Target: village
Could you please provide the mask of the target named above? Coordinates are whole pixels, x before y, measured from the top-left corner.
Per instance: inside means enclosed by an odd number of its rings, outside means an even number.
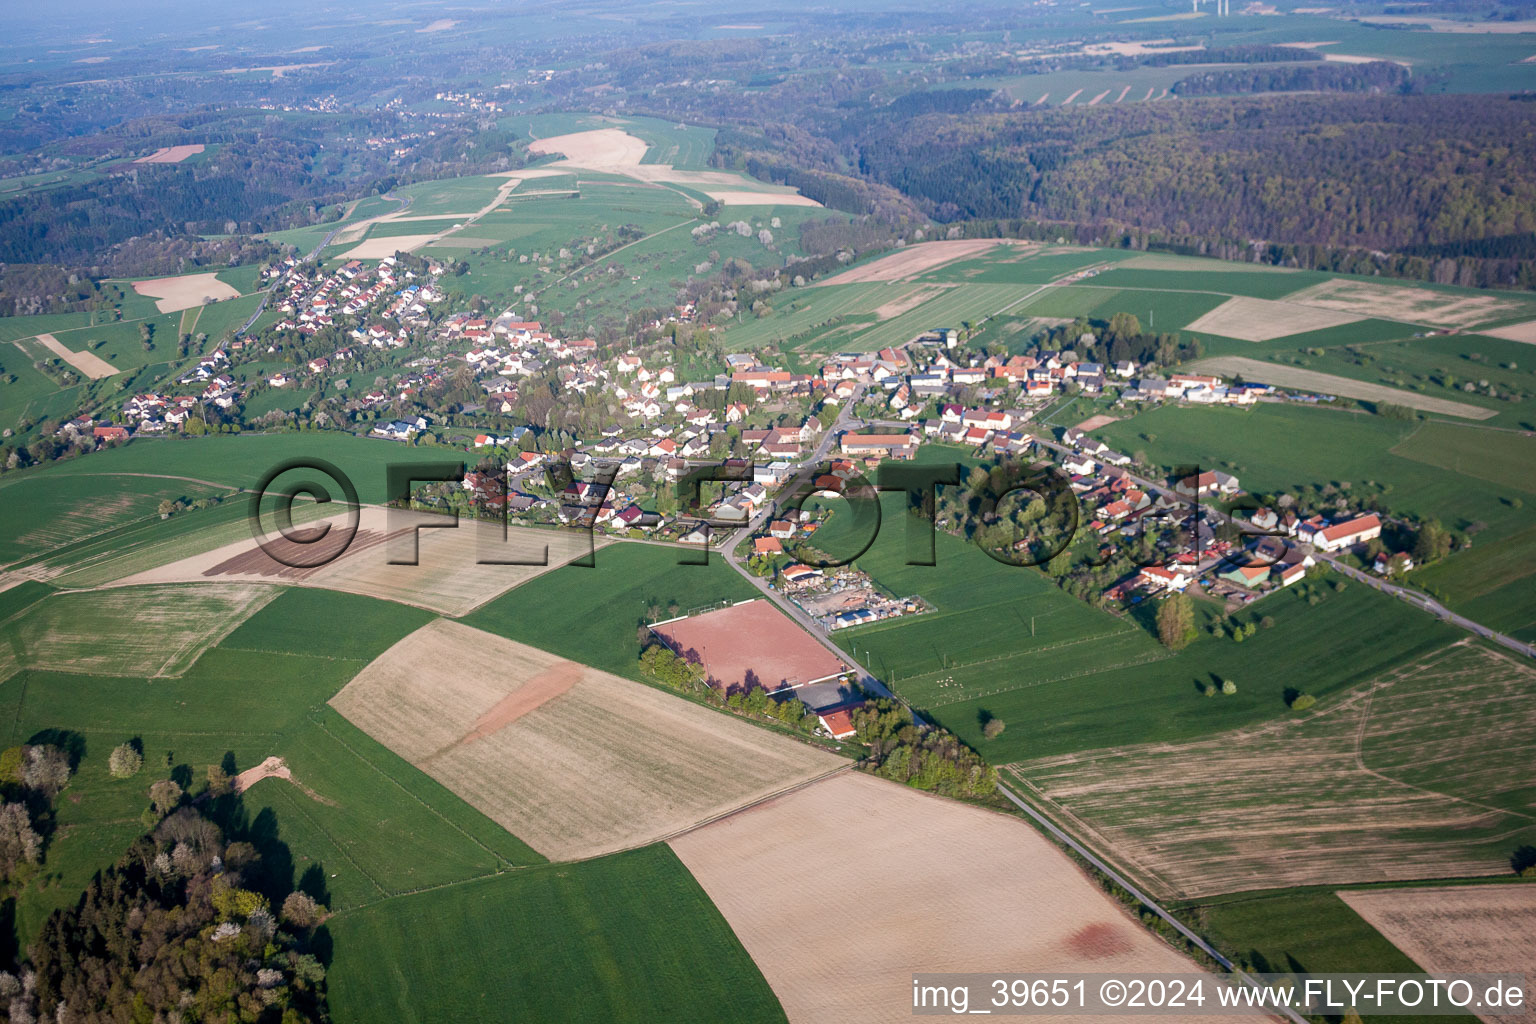
[[[966,345],[958,328],[937,327],[898,347],[827,355],[812,372],[796,372],[744,352],[721,353],[717,372],[684,378],[665,346],[641,343],[615,349],[507,311],[449,311],[439,280],[451,267],[437,260],[399,254],[368,264],[354,259],[326,272],[292,255],[264,270],[279,319],[269,329],[216,348],[175,380],[185,394],[139,393],[126,399],[114,421],[72,420],[60,432],[107,446],[138,435],[240,428],[239,411],[271,390],[327,388],[343,394],[353,429],[384,442],[457,446],[473,467],[459,484],[423,487],[423,504],[489,517],[722,549],[739,544],[748,564],[827,632],[926,610],[921,596],[888,594],[858,570],[812,566],[799,556],[828,512],[778,511],[777,498],[797,473],[815,470],[815,494],[830,499],[885,460],[914,461],[925,444],[957,461],[1048,460],[1066,475],[1080,508],[1079,533],[1103,556],[1137,544],[1147,563],[1103,586],[1097,599],[1111,609],[1194,589],[1236,607],[1297,582],[1324,555],[1346,554],[1376,541],[1372,569],[1385,576],[1413,567],[1407,553],[1380,550],[1381,521],[1372,516],[1331,518],[1265,508],[1232,518],[1219,507],[1245,496],[1235,476],[1213,470],[1187,480],[1158,481],[1132,475],[1133,457],[1113,450],[1080,427],[1044,427],[1039,420],[1068,395],[1101,402],[1248,406],[1260,401],[1315,400],[1258,383],[1121,362],[1081,361],[1071,349],[992,354]],[[531,380],[551,388],[560,402],[610,401],[621,413],[591,436],[554,439],[533,422],[471,432],[465,423],[515,421]],[[698,328],[693,304],[682,304],[647,328],[653,340],[680,323]],[[451,382],[479,397],[450,403],[440,397]],[[311,355],[314,344],[339,335],[348,343]],[[704,467],[724,467],[714,482],[692,483]],[[348,379],[371,371],[377,386],[352,388]]]

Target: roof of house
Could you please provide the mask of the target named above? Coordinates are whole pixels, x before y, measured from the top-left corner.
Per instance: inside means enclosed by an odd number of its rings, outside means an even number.
[[[1331,542],[1336,541],[1374,529],[1379,529],[1381,524],[1378,516],[1372,514],[1359,517],[1349,521],[1330,526],[1320,531],[1319,535]]]

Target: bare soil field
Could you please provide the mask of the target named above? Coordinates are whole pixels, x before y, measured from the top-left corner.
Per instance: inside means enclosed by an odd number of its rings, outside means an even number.
[[[528,152],[539,155],[559,154],[563,159],[559,163],[595,169],[639,165],[649,147],[645,141],[618,128],[608,128],[573,133],[536,140],[529,144]]]
[[[1536,979],[1536,885],[1512,884],[1458,887],[1341,891],[1336,894],[1394,945],[1430,974],[1493,972],[1519,972]],[[1528,1006],[1525,1013],[1482,1017],[1491,1024],[1536,1024],[1536,1007]]]
[[[1128,746],[1025,761],[1009,769],[1062,825],[1104,847],[1157,894],[1201,896],[1254,888],[1505,874],[1513,847],[1536,838],[1536,811],[1520,799],[1519,787],[1529,784],[1529,750],[1536,741],[1536,671],[1516,660],[1464,641],[1304,714],[1187,743]]]
[[[668,694],[454,622],[439,619],[401,640],[356,676],[330,703],[349,720],[453,791],[553,861],[581,859],[650,843],[845,765],[837,756]]]
[[[1340,279],[1329,280],[1286,296],[1286,302],[1346,312],[1361,317],[1373,317],[1451,329],[1466,329],[1487,321],[1516,316],[1530,309],[1529,303],[1490,294],[1459,295],[1421,288]]]
[[[1440,415],[1446,415],[1475,420],[1489,419],[1497,415],[1497,410],[1462,402],[1430,396],[1303,368],[1242,357],[1224,356],[1201,360],[1191,365],[1190,369],[1230,377],[1239,374],[1246,380],[1381,403],[1393,403]]]
[[[206,147],[202,144],[189,144],[160,148],[154,153],[138,159],[133,163],[144,164],[169,164],[178,163],[193,155],[202,153]]]
[[[305,584],[398,601],[452,616],[462,616],[503,593],[589,552],[591,539],[584,531],[570,529],[544,530],[509,525],[504,541],[499,524],[464,518],[456,528],[431,528],[419,530],[418,565],[389,564],[398,542],[404,541],[403,552],[409,553],[409,534],[395,534],[381,546],[367,547],[341,558],[304,580]],[[480,564],[493,559],[516,562],[543,560],[548,564]]]
[[[789,617],[765,599],[758,598],[707,613],[651,626],[653,632],[684,658],[702,664],[712,685],[727,690],[746,688],[749,680],[772,691],[785,686],[795,687],[840,674],[848,667]]]
[[[223,585],[141,587],[64,593],[40,602],[7,627],[22,666],[112,676],[164,677],[181,675],[206,651],[278,593],[268,586]]]
[[[721,911],[778,996],[791,1022],[892,1022],[912,1019],[911,975],[915,972],[978,972],[1006,963],[1014,971],[1192,972],[1196,966],[1135,923],[1054,846],[1019,819],[924,794],[896,783],[857,773],[842,773],[681,836],[669,843]],[[1106,1018],[1053,1016],[1035,1019],[1086,1021]]]
[[[114,375],[119,371],[109,362],[92,353],[72,351],[51,334],[41,334],[36,336],[36,341],[90,379],[100,379]]]
[[[1321,309],[1288,301],[1276,301],[1245,297],[1233,297],[1189,324],[1185,330],[1214,334],[1246,341],[1259,342],[1359,321],[1370,314]]]
[[[411,557],[411,529],[394,522],[384,508],[367,506],[360,510],[357,534],[339,558],[312,568],[290,567],[285,561],[315,561],[344,542],[345,512],[302,527],[306,531],[328,523],[332,531],[316,544],[296,545],[274,536],[273,543],[284,562],[271,557],[252,539],[243,539],[130,576],[122,584],[226,580],[306,585],[397,601],[451,616],[461,616],[510,589],[587,553],[590,538],[579,530],[539,530],[510,526],[504,542],[499,524],[463,518],[455,528],[426,526],[417,533],[417,564],[390,564]],[[422,514],[408,520],[426,525],[447,522],[444,518]],[[547,557],[548,564],[483,564],[495,559],[529,562]]]
[[[1099,414],[1089,418],[1076,425],[1075,429],[1086,431],[1090,431],[1110,424],[1118,421],[1117,417],[1104,414]]]
[[[899,251],[879,258],[867,264],[843,271],[812,286],[909,280],[936,267],[982,253],[1001,244],[1014,244],[1002,239],[966,239],[925,242],[907,246]]]
[[[697,187],[724,206],[798,206],[821,207],[819,203],[791,189],[779,189],[739,174],[722,171],[681,170],[664,163],[642,163],[649,146],[645,141],[619,128],[605,128],[573,133],[536,140],[527,147],[531,154],[558,155],[562,158],[541,170],[547,173],[563,173],[574,167],[627,176],[651,184],[683,184]]]
[[[341,258],[376,260],[391,256],[398,251],[409,252],[438,240],[441,236],[433,234],[425,235],[401,235],[367,239],[341,254]]]
[[[1507,340],[1531,344],[1536,344],[1536,321],[1528,321],[1523,323],[1502,327],[1485,329],[1478,332],[1485,335]]]
[[[240,293],[233,287],[218,279],[214,272],[132,282],[132,287],[138,294],[157,298],[156,307],[162,313],[174,312],[220,300],[238,297]]]
[[[706,194],[717,201],[723,206],[797,206],[821,208],[822,204],[796,192],[729,190],[719,190],[705,189]]]

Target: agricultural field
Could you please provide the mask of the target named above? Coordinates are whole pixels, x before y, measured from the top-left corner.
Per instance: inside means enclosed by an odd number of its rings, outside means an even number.
[[[1134,922],[1040,833],[1015,818],[923,794],[887,780],[851,773],[828,779],[669,841],[670,845],[722,912],[794,1021],[887,1022],[911,1015],[910,978],[916,965],[952,972],[981,971],[990,963],[1026,964],[1031,971],[1080,970],[1086,961],[1103,972],[1189,972],[1193,964]],[[787,866],[805,866],[816,884],[780,886],[766,899],[763,880],[781,876]],[[860,899],[880,891],[885,883],[870,876],[870,865],[879,865],[882,879],[900,881],[901,899]],[[833,894],[858,903],[838,913]]]
[[[1242,297],[1234,297],[1187,325],[1190,331],[1217,335],[1244,341],[1259,342],[1336,327],[1365,319],[1364,315],[1323,308],[1316,308],[1291,301],[1279,301]]]
[[[453,520],[443,516],[393,511],[375,506],[360,508],[355,537],[347,533],[348,512],[328,514],[323,506],[308,504],[298,522],[333,531],[334,541],[323,539],[312,546],[288,543],[274,536],[269,542],[284,558],[278,562],[246,533],[244,537],[135,574],[121,581],[128,584],[216,580],[250,582],[280,582],[338,590],[402,602],[448,615],[462,615],[523,582],[591,552],[594,540],[584,531],[567,529],[544,530],[507,526],[474,519]],[[333,559],[320,566],[303,567],[324,552]]]
[[[1106,849],[1158,894],[1195,897],[1254,888],[1254,883],[1289,886],[1507,873],[1511,851],[1536,834],[1524,753],[1536,739],[1536,671],[1504,655],[1466,640],[1318,704],[1317,709],[1259,726],[1188,742],[1117,747],[1025,760],[1011,768],[1013,779],[1066,826]],[[1305,675],[1287,675],[1293,682],[1312,687]]]
[[[1332,309],[1362,317],[1390,319],[1447,329],[1466,330],[1482,325],[1497,324],[1513,320],[1527,320],[1536,314],[1536,296],[1520,293],[1492,293],[1467,290],[1455,291],[1424,286],[1387,284],[1339,277],[1291,294],[1287,301],[1325,309]]]
[[[1493,970],[1523,973],[1527,978],[1536,973],[1536,956],[1528,939],[1536,930],[1536,886],[1515,884],[1500,886],[1466,886],[1442,888],[1381,889],[1338,893],[1345,902],[1430,973],[1441,975]],[[1527,1007],[1523,1014],[1481,1015],[1485,1021],[1529,1023],[1536,1020],[1536,1008]]]
[[[238,296],[242,293],[215,273],[210,272],[170,277],[135,281],[130,284],[136,293],[156,299],[156,307],[160,313],[175,312]]]
[[[410,635],[368,666],[330,702],[351,721],[552,860],[576,860],[641,846],[844,765],[836,756],[665,693],[460,624],[439,620]]]
[[[265,778],[243,793],[240,835],[262,853],[261,888],[278,899],[298,883],[332,909],[334,991],[347,992],[343,1020],[410,1019],[450,1005],[468,1013],[518,992],[526,1019],[567,1020],[575,1006],[603,1019],[654,1020],[656,1007],[680,1006],[678,1019],[715,1020],[722,1005],[746,1020],[783,1020],[771,992],[708,898],[668,851],[659,847],[583,864],[544,868],[540,856],[435,781],[416,770],[324,705],[355,673],[430,616],[399,605],[326,591],[262,589],[278,596],[208,651],[182,677],[153,679],[27,669],[0,685],[0,714],[10,725],[7,743],[60,741],[80,754],[78,769],[58,807],[45,872],[20,887],[11,924],[22,947],[32,940],[49,912],[74,901],[94,873],[116,859],[143,827],[138,820],[147,784],[176,770],[200,785],[206,765],[230,761],[240,770],[280,756],[290,776]],[[146,768],[134,779],[114,780],[105,769],[111,747],[136,736],[146,751]],[[540,987],[560,971],[589,982],[577,993]],[[691,967],[701,954],[711,957],[710,979],[701,982]],[[421,928],[442,928],[441,941],[423,945]],[[47,597],[36,609],[63,598],[95,598],[84,594]],[[399,944],[411,934],[409,956]]]
[[[1488,425],[1536,430],[1536,423],[1528,405],[1536,395],[1536,362],[1526,359],[1530,351],[1517,342],[1475,335],[1404,337],[1400,335],[1379,340],[1336,338],[1321,348],[1313,337],[1295,340],[1307,344],[1287,349],[1268,346],[1254,354],[1255,358],[1445,400],[1480,406],[1492,412]],[[1251,372],[1254,379],[1266,379],[1267,370]]]
[[[210,647],[275,595],[271,588],[235,585],[126,588],[99,592],[57,593],[4,625],[5,638],[21,666],[63,672],[154,677],[181,676]]]
[[[227,493],[228,489],[187,481],[146,477],[116,477],[107,482],[99,477],[33,474],[7,477],[0,483],[0,502],[5,510],[3,527],[0,531],[0,564],[19,561],[152,516],[157,521],[160,501],[211,497]]]
[[[687,564],[701,558],[697,550],[642,544],[613,544],[597,552],[593,568],[569,565],[544,574],[489,603],[463,619],[465,624],[615,675],[638,679],[641,644],[637,632],[651,621],[759,596],[756,590],[714,554],[707,565]]]
[[[785,1013],[732,929],[685,867],[662,845],[585,862],[522,869],[338,913],[328,923],[339,954],[328,979],[333,1019],[342,1024],[372,1024],[376,1021],[497,1019],[514,1006],[518,1020],[537,1022],[600,1021],[783,1024]]]
[[[958,260],[966,260],[982,253],[988,253],[1006,243],[995,239],[971,239],[963,240],[926,242],[907,246],[897,251],[840,272],[817,283],[817,287],[864,283],[881,283],[908,281]]]
[[[1260,972],[1341,972],[1418,974],[1426,971],[1374,928],[1331,889],[1317,888],[1242,893],[1212,898],[1169,908],[1239,964]],[[1469,1024],[1469,1016],[1377,1015],[1372,1018],[1376,1024]]]

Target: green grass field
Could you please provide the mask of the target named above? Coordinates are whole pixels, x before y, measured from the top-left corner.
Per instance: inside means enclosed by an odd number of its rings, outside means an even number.
[[[335,917],[328,923],[339,955],[328,980],[332,1011],[339,1022],[414,1021],[433,1022],[504,1019],[553,1022],[784,1021],[783,1011],[730,927],[669,848],[660,845],[591,861],[526,869],[384,902]]]
[[[0,564],[26,559],[151,516],[158,522],[158,506],[162,500],[195,499],[227,493],[227,489],[179,480],[121,476],[109,478],[50,474],[34,474],[0,480],[0,502],[5,505],[4,525],[0,532]]]
[[[437,214],[447,217],[461,217],[475,213],[495,198],[499,189],[508,180],[504,177],[492,176],[472,176],[430,181],[401,187],[393,191],[394,195],[411,198],[411,204],[405,215],[414,217]],[[371,215],[399,210],[398,203],[386,209],[377,209]],[[427,222],[400,225],[420,227]]]
[[[1412,338],[1403,326],[1370,321],[1340,329],[1295,336],[1231,351],[1238,354],[1406,390],[1432,397],[1478,405],[1498,411],[1498,415],[1483,422],[1489,425],[1536,430],[1536,418],[1529,405],[1536,396],[1536,362],[1528,361],[1529,347],[1516,342],[1470,335]],[[1377,325],[1397,329],[1380,332],[1387,336],[1373,341]]]
[[[709,565],[678,564],[681,559],[698,559],[699,553],[688,549],[636,544],[612,544],[595,553],[596,568],[566,566],[544,573],[463,618],[465,624],[513,639],[615,674],[636,678],[640,645],[636,630],[650,620],[647,607],[654,602],[665,608],[675,601],[683,612],[725,600],[744,600],[758,593],[717,555],[711,555]]]
[[[272,754],[284,757],[304,790],[280,780],[263,780],[245,798],[251,819],[269,807],[294,855],[294,875],[312,864],[323,864],[333,908],[350,907],[428,886],[478,877],[541,860],[521,843],[327,709],[324,702],[373,657],[431,617],[417,610],[368,598],[299,589],[285,590],[196,661],[185,675],[171,680],[72,674],[30,668],[0,685],[0,709],[12,744],[51,728],[79,735],[85,755],[60,807],[60,827],[48,850],[46,871],[18,900],[17,933],[24,943],[49,910],[75,897],[94,871],[114,860],[137,830],[146,787],[173,764],[189,766],[197,777],[231,751],[239,768],[251,767]],[[143,744],[147,765],[135,780],[113,780],[104,769],[110,748],[137,735]],[[36,608],[71,597],[84,602],[94,595],[57,595]]]

